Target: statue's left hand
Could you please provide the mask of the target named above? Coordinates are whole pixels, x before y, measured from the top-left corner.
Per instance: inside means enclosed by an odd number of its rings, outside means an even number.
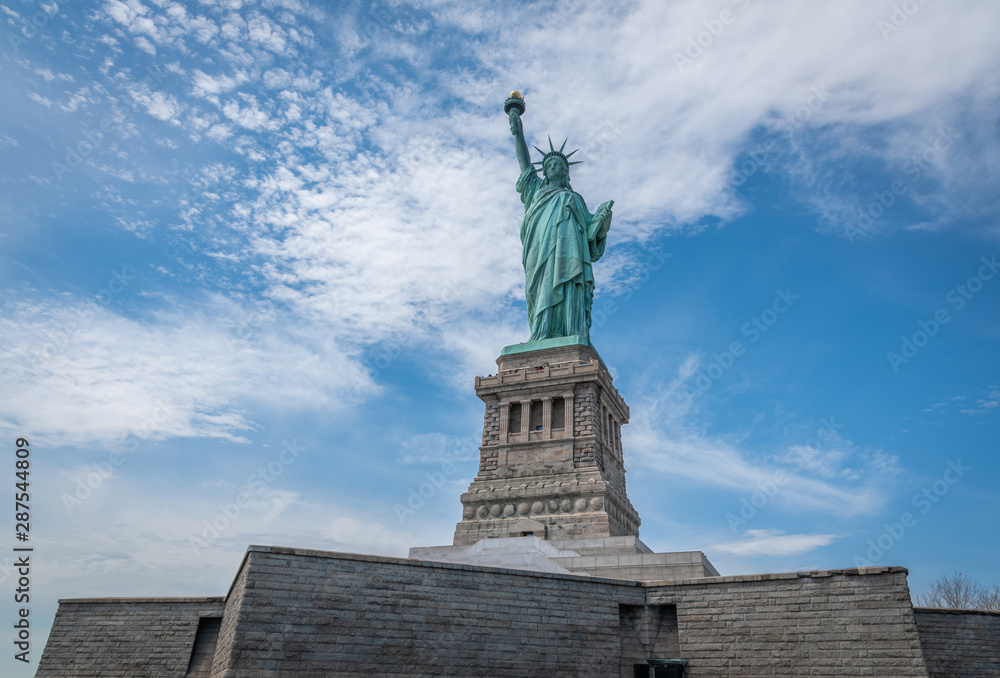
[[[611,209],[615,201],[611,200],[601,204],[598,209],[598,214],[600,218],[610,224],[613,214]]]
[[[613,215],[611,208],[613,205],[614,201],[608,201],[599,206],[593,220],[597,222],[596,237],[603,237],[609,231]]]

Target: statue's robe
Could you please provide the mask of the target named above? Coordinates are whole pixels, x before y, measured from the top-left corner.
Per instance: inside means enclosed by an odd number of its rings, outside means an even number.
[[[603,255],[606,243],[606,228],[601,232],[599,220],[589,213],[582,197],[571,189],[553,185],[539,177],[535,169],[529,166],[519,177],[516,187],[525,206],[525,212],[520,232],[526,281],[526,299],[532,342],[542,339],[580,335],[588,344],[594,286],[592,264]]]

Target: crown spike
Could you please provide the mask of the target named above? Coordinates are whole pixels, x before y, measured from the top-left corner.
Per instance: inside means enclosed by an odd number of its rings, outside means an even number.
[[[533,162],[532,165],[539,165],[543,167],[545,163],[548,159],[553,157],[558,158],[569,166],[572,165],[580,164],[584,161],[570,161],[569,158],[581,149],[576,149],[568,154],[564,153],[565,148],[568,142],[568,137],[564,140],[560,148],[556,150],[552,141],[551,135],[547,135],[550,148],[550,152],[545,152],[537,146],[533,146],[541,155],[541,161]]]

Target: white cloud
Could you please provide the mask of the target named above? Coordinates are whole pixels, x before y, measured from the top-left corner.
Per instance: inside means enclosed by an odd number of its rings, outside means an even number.
[[[1000,405],[1000,391],[994,385],[986,389],[972,396],[959,395],[950,397],[946,400],[936,403],[921,411],[950,417],[955,411],[965,414],[979,415],[986,414],[996,414]]]
[[[291,84],[292,80],[292,74],[281,68],[274,68],[266,71],[263,75],[263,83],[268,89],[284,88]]]
[[[266,129],[273,130],[280,126],[280,122],[272,119],[267,112],[260,109],[256,96],[242,94],[239,98],[246,104],[242,107],[236,100],[229,100],[222,108],[223,113],[231,120],[242,127],[252,131],[260,131]]]
[[[307,317],[321,317],[339,328],[339,336],[373,342],[398,333],[418,338],[482,309],[491,309],[522,282],[514,202],[505,216],[484,206],[503,204],[499,197],[511,189],[492,180],[493,158],[478,158],[463,150],[443,145],[439,140],[417,137],[391,163],[362,154],[342,159],[331,167],[282,166],[255,187],[259,196],[251,221],[266,226],[253,241],[254,249],[271,262],[266,270],[274,296],[292,303]]]
[[[184,111],[184,105],[179,102],[174,96],[160,91],[132,91],[132,97],[139,105],[143,106],[150,115],[161,121],[174,120]]]
[[[134,43],[138,48],[147,53],[154,56],[156,55],[156,48],[149,39],[143,36],[138,36],[134,38]]]
[[[291,462],[282,473],[264,480],[257,475],[258,485],[248,486],[249,476],[279,458],[279,450],[249,448],[222,466],[206,465],[198,474],[164,483],[146,466],[156,461],[132,455],[125,456],[110,475],[97,482],[98,466],[108,463],[105,455],[83,464],[37,469],[37,520],[49,527],[33,539],[50,553],[37,573],[51,583],[54,591],[71,592],[73,597],[140,595],[223,595],[237,569],[248,544],[274,544],[326,550],[405,556],[410,544],[432,543],[417,522],[405,528],[394,523],[387,508],[353,501],[340,502],[307,496],[290,488],[298,461]],[[89,475],[92,488],[89,495],[78,489]],[[233,507],[243,491],[248,493],[242,507]],[[321,450],[304,449],[299,456],[322,454]]]
[[[53,73],[51,69],[47,68],[35,68],[35,73],[42,77],[46,82],[51,82],[56,79],[57,76]]]
[[[776,557],[802,554],[831,543],[842,535],[832,534],[783,534],[781,530],[766,529],[764,530],[747,530],[748,538],[732,542],[714,544],[705,548],[705,552],[721,552],[739,556],[754,557]]]
[[[284,30],[278,25],[273,23],[261,14],[256,14],[250,18],[247,24],[248,35],[251,41],[260,45],[273,52],[280,53],[285,51],[287,43]]]
[[[105,10],[115,21],[126,26],[130,25],[143,14],[147,13],[148,9],[140,3],[135,0],[129,0],[126,2],[121,2],[117,0],[108,0],[105,4]]]
[[[919,38],[885,42],[874,25],[879,12],[861,1],[846,5],[800,8],[733,3],[736,20],[689,64],[679,69],[674,60],[718,13],[698,3],[636,4],[627,12],[591,4],[526,18],[532,9],[469,11],[448,2],[426,8],[436,19],[430,26],[410,19],[406,6],[362,19],[376,22],[381,53],[409,55],[415,74],[392,83],[369,76],[361,93],[319,84],[341,76],[312,70],[304,60],[288,58],[276,63],[267,51],[289,48],[283,22],[258,11],[226,12],[219,24],[234,67],[211,75],[193,67],[191,95],[212,100],[249,82],[263,81],[268,89],[231,96],[221,106],[229,125],[192,113],[193,139],[203,135],[273,169],[249,183],[251,215],[234,220],[243,231],[258,233],[247,250],[268,260],[263,270],[275,294],[309,315],[336,324],[351,340],[376,341],[396,332],[418,340],[444,331],[474,309],[491,308],[521,294],[516,227],[520,207],[509,187],[516,169],[501,114],[481,108],[494,97],[501,101],[512,72],[528,86],[527,129],[533,142],[550,132],[569,139],[589,162],[574,169],[574,186],[594,204],[614,197],[618,241],[695,223],[709,215],[728,219],[746,211],[730,184],[730,167],[754,130],[780,127],[781,120],[804,110],[806,118],[780,132],[783,154],[790,146],[803,155],[801,197],[829,221],[854,210],[854,200],[815,178],[829,169],[829,145],[814,148],[796,143],[799,136],[828,129],[845,138],[851,130],[893,122],[893,154],[903,153],[932,124],[923,114],[950,93],[975,87],[972,96],[985,101],[996,88],[982,87],[976,76],[998,53],[991,36],[978,29],[968,38],[983,49],[957,59],[959,72],[946,74],[920,45],[965,25],[964,8],[906,28]],[[454,42],[471,56],[472,67],[444,76],[413,51],[412,35],[450,24],[462,27]],[[635,261],[612,255],[602,271],[608,292],[634,272]],[[934,76],[896,78],[872,66],[888,59],[920,64]],[[117,21],[132,24],[152,11],[135,3],[112,3]],[[156,117],[175,116],[183,102],[149,96],[148,109]],[[471,107],[438,108],[431,105],[442,86]],[[448,304],[441,301],[442,286],[461,290]],[[887,153],[886,145],[876,148],[851,147],[850,153]],[[171,21],[184,23],[188,14],[171,8]],[[566,106],[569,91],[587,106]],[[938,111],[933,124],[948,120],[948,111]],[[458,348],[463,342],[445,335],[444,343]],[[772,25],[767,42],[759,40],[765,25]]]
[[[1000,390],[993,390],[985,397],[976,399],[974,407],[961,409],[960,411],[965,414],[996,414],[1000,409]]]
[[[888,10],[858,1],[818,6],[735,3],[710,8],[701,3],[638,3],[624,13],[617,7],[579,6],[571,13],[537,13],[525,7],[532,20],[515,15],[486,25],[464,19],[463,11],[448,3],[433,9],[438,19],[492,35],[477,46],[479,61],[500,74],[516,73],[527,94],[529,115],[525,125],[536,137],[548,132],[585,147],[610,120],[625,123],[597,170],[620,208],[617,213],[637,232],[647,232],[660,224],[688,224],[710,214],[728,219],[743,210],[730,186],[730,167],[754,130],[778,128],[777,123],[807,106],[807,117],[794,136],[829,129],[822,142],[800,150],[809,154],[800,169],[809,174],[796,188],[802,200],[816,204],[821,195],[828,198],[824,214],[852,213],[858,198],[839,185],[854,168],[829,151],[830,145],[885,124],[892,149],[877,137],[873,145],[851,149],[856,156],[893,165],[898,156],[933,139],[937,125],[957,122],[993,133],[998,85],[981,77],[1000,62],[1000,50],[988,28],[1000,7],[983,4],[926,6],[893,40],[884,41],[874,22]],[[988,173],[968,176],[979,195],[996,180],[996,162],[986,162],[983,149],[969,149],[954,160],[957,167],[971,154]],[[705,22],[717,21],[720,8],[729,8],[736,18],[718,37],[706,32]],[[708,43],[689,65],[679,69],[674,61],[696,37]],[[569,92],[586,106],[564,104]]]
[[[479,456],[478,448],[481,442],[477,437],[458,437],[440,433],[428,433],[413,436],[406,440],[400,441],[400,448],[396,455],[396,461],[401,464],[429,464],[447,462],[478,460]]]
[[[207,43],[219,33],[219,27],[209,19],[203,16],[191,16],[186,8],[173,2],[167,8],[166,13],[172,22],[183,29],[185,33],[192,34],[199,43]]]
[[[216,95],[227,92],[249,80],[249,76],[246,71],[238,70],[231,76],[219,75],[211,76],[196,68],[193,72],[192,95],[217,101]]]
[[[335,351],[345,352],[392,337],[410,346],[432,344],[452,358],[446,379],[462,379],[495,356],[497,346],[523,338],[523,320],[510,309],[523,293],[517,226],[521,210],[511,186],[517,169],[503,118],[489,101],[501,102],[510,81],[528,95],[526,126],[531,141],[567,137],[589,162],[574,169],[574,186],[594,205],[610,197],[616,199],[616,235],[623,240],[695,223],[707,216],[732,217],[747,209],[731,188],[730,168],[752,133],[779,129],[783,120],[805,109],[804,120],[779,132],[784,153],[796,153],[800,196],[826,218],[849,213],[854,203],[826,179],[844,157],[878,157],[890,165],[926,145],[926,133],[953,120],[959,109],[940,104],[961,95],[974,102],[972,129],[996,97],[998,85],[981,77],[999,58],[987,15],[1000,11],[985,5],[924,10],[898,35],[884,41],[875,24],[881,10],[861,1],[806,7],[730,2],[737,19],[681,68],[676,59],[718,14],[701,3],[637,3],[625,10],[593,4],[542,13],[531,7],[477,8],[440,2],[427,8],[434,21],[411,21],[404,5],[375,18],[378,47],[367,63],[375,70],[380,54],[407,58],[411,73],[365,73],[354,88],[331,85],[353,77],[362,64],[346,62],[336,74],[290,54],[294,17],[238,8],[207,11],[217,23],[176,4],[110,0],[104,6],[112,20],[138,37],[184,54],[183,35],[221,42],[212,62],[192,63],[190,91],[132,92],[150,114],[163,121],[184,116],[193,138],[207,137],[241,153],[262,168],[225,179],[250,193],[201,203],[184,215],[193,245],[219,262],[254,261],[253,275],[263,277],[272,297],[288,304],[312,327],[329,327]],[[690,406],[669,394],[656,394],[635,410],[631,438],[645,454],[642,463],[735,491],[767,479],[786,450],[757,461],[733,438],[704,435],[692,422]],[[878,502],[865,474],[889,463],[845,445],[827,447],[813,474],[788,489],[787,501],[829,509],[839,503],[867,511]],[[460,29],[452,41],[468,66],[444,74],[411,37],[452,27]],[[636,271],[632,257],[612,254],[601,271],[607,292],[627,284]],[[210,219],[225,221],[236,234],[224,244],[198,240]],[[187,106],[225,95],[225,122]],[[892,129],[868,147],[857,130],[879,130]],[[966,146],[955,144],[951,168],[969,157]],[[267,86],[251,95],[234,89],[258,81]],[[986,170],[975,181],[988,181],[994,166],[980,157]],[[123,224],[156,223],[132,214]],[[437,106],[442,95],[459,105]],[[706,458],[717,466],[709,478]]]
[[[238,441],[256,427],[248,412],[259,404],[271,408],[336,408],[370,395],[375,389],[364,370],[320,333],[311,335],[276,321],[275,308],[246,309],[229,300],[217,298],[205,309],[178,309],[138,322],[80,302],[37,304],[26,302],[10,303],[0,323],[0,343],[6,347],[2,368],[6,387],[0,397],[0,423],[5,429],[31,431],[49,444],[103,445],[120,443],[131,433],[141,438],[210,437]]]
[[[61,110],[65,112],[74,112],[83,104],[89,104],[94,102],[89,96],[90,91],[88,87],[83,87],[72,95],[69,101],[65,104],[60,105]]]
[[[188,28],[193,31],[195,38],[202,43],[207,43],[219,34],[219,28],[215,23],[203,17],[197,17],[188,23]]]
[[[221,124],[217,124],[211,126],[204,134],[209,138],[221,142],[231,137],[233,133],[232,126]]]

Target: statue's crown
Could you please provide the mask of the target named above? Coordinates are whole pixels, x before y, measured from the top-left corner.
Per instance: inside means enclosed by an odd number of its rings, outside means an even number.
[[[538,152],[542,154],[542,160],[532,164],[543,166],[546,160],[551,157],[557,157],[563,160],[568,165],[579,164],[584,161],[571,161],[568,159],[580,149],[577,149],[567,154],[563,153],[568,139],[564,141],[560,149],[555,150],[550,135],[548,139],[550,147],[550,152],[545,152],[536,146],[534,147]]]

